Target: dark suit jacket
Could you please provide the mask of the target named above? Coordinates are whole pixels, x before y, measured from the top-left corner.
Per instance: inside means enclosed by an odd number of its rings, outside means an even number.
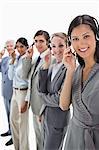
[[[48,70],[40,70],[39,75],[39,82],[38,89],[40,93],[40,95],[41,95],[44,102],[44,104],[41,109],[41,114],[44,113],[46,120],[47,118],[47,123],[53,125],[53,126],[58,128],[62,128],[68,124],[70,116],[70,114],[69,110],[67,111],[62,111],[59,106],[59,91],[61,90],[63,82],[65,77],[66,71],[66,69],[64,65],[61,65],[63,66],[59,69],[58,73],[57,73],[51,83],[51,68],[48,74]]]

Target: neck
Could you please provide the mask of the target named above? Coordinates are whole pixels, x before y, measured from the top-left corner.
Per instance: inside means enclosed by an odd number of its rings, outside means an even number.
[[[96,62],[94,61],[88,61],[90,62],[85,62],[85,68],[84,66],[82,74],[83,78],[83,81],[87,80],[88,77],[90,72],[91,72],[92,68]]]
[[[85,61],[85,67],[83,68],[89,69],[93,67],[96,62],[94,61],[96,60],[90,60],[90,59],[87,61]]]

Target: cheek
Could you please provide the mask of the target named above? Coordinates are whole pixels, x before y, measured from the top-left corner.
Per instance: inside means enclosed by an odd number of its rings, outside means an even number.
[[[44,43],[46,44],[43,44],[43,46],[46,50],[48,48],[48,44]]]
[[[63,55],[64,51],[66,51],[66,48],[62,48],[60,51],[60,53],[62,53]]]
[[[56,52],[55,49],[52,48],[52,52],[55,56]]]
[[[19,49],[16,50],[20,53],[22,51]]]
[[[96,41],[94,41],[93,44],[94,49],[96,49]]]
[[[72,43],[72,48],[73,46],[74,51],[77,51],[78,47],[77,44]]]

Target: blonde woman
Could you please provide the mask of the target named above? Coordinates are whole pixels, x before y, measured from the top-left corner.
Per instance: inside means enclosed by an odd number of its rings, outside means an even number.
[[[67,37],[65,33],[61,33],[54,33],[51,38],[51,49],[55,58],[55,63],[51,65],[50,64],[51,59],[50,52],[49,53],[49,54],[45,56],[44,63],[42,67],[42,69],[40,69],[39,78],[39,91],[42,98],[44,102],[44,104],[41,109],[41,116],[43,116],[43,121],[44,139],[44,150],[58,150],[62,148],[62,144],[64,136],[66,132],[67,127],[69,120],[70,114],[69,110],[63,111],[60,109],[59,105],[59,101],[60,93],[64,79],[64,78],[66,74],[66,69],[62,62],[63,56],[63,52],[65,51],[67,43]]]

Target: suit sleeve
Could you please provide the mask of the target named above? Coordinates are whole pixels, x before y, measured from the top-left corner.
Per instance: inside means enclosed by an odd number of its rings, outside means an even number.
[[[15,68],[14,64],[9,64],[8,75],[9,80],[13,80],[15,70],[14,72],[14,66]]]
[[[59,107],[59,94],[57,93],[49,94],[51,93],[46,94],[42,93],[41,95],[46,106],[55,107]]]
[[[38,89],[39,93],[43,100],[45,105],[47,106],[54,107],[59,107],[59,96],[60,96],[58,91],[54,93],[48,93],[47,88],[47,83],[48,73],[48,69],[44,70],[43,69],[39,71],[39,80]]]
[[[2,65],[5,60],[5,58],[1,58],[0,61],[0,72],[2,72]]]
[[[22,79],[26,79],[24,80],[28,79],[29,73],[31,71],[32,63],[32,59],[27,58],[23,58],[22,61],[22,74],[21,75]]]
[[[2,60],[0,58],[0,71],[1,73],[1,68]]]
[[[47,83],[48,73],[48,69],[42,70],[41,68],[39,71],[39,78],[38,87],[38,91],[41,93],[47,93]]]

